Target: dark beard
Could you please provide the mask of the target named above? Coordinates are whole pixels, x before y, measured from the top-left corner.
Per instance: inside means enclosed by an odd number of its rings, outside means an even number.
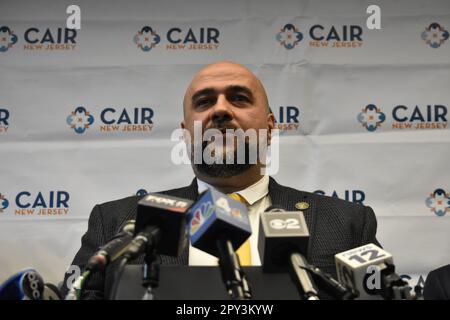
[[[245,163],[237,163],[237,150],[234,151],[234,162],[231,164],[219,164],[215,163],[209,164],[205,163],[202,157],[200,164],[196,164],[192,161],[194,167],[196,171],[210,177],[217,178],[229,178],[240,174],[250,169],[250,168],[256,164],[251,164],[249,160],[250,148],[249,143],[245,141]],[[202,147],[202,155],[208,143],[209,142],[203,142]]]
[[[227,178],[235,176],[240,174],[250,169],[250,168],[255,165],[251,164],[206,164],[204,163],[200,164],[194,164],[196,171],[210,177],[219,178]]]

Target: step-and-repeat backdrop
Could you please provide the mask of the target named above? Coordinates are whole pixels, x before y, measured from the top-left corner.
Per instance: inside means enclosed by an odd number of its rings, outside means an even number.
[[[50,282],[58,282],[78,249],[91,209],[95,204],[139,193],[188,185],[193,176],[190,165],[174,165],[170,156],[175,143],[169,139],[182,120],[182,97],[192,76],[205,64],[224,59],[242,63],[255,72],[264,83],[280,130],[280,168],[275,177],[282,184],[372,206],[378,218],[378,237],[385,249],[393,254],[398,272],[411,280],[413,285],[423,280],[431,269],[450,263],[450,138],[448,122],[450,115],[450,1],[282,1],[26,1],[9,0],[0,4],[0,281],[26,266],[33,266]],[[66,7],[73,3],[81,7],[81,30],[66,29]],[[371,30],[366,25],[368,4],[378,4],[381,9],[381,30]]]

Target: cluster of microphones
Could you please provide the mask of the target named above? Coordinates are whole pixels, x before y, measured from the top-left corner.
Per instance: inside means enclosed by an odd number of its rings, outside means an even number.
[[[189,200],[158,193],[147,194],[138,203],[136,220],[127,221],[120,231],[94,254],[87,262],[82,274],[74,281],[67,295],[63,296],[56,286],[44,282],[41,276],[33,269],[26,269],[14,275],[0,285],[0,299],[43,300],[73,300],[82,299],[84,290],[95,273],[102,272],[113,262],[117,263],[113,286],[107,298],[115,300],[123,272],[127,264],[141,255],[145,255],[142,280],[145,291],[143,299],[154,299],[159,282],[159,255],[178,257],[182,254],[188,244],[218,258],[221,277],[228,295],[233,300],[247,300],[253,297],[251,281],[241,266],[236,250],[250,237],[252,232],[246,206],[241,203],[215,190],[207,190],[201,194],[196,202]],[[319,300],[323,291],[327,296],[340,300],[363,299],[412,300],[423,299],[420,286],[412,289],[395,271],[392,255],[374,244],[369,244],[335,255],[337,279],[310,264],[307,260],[309,233],[302,211],[286,211],[282,207],[274,205],[260,215],[260,223],[258,249],[264,273],[288,273],[302,300]]]

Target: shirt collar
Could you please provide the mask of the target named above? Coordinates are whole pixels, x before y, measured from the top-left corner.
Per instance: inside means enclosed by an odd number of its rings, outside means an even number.
[[[242,190],[235,192],[242,196],[250,205],[252,205],[264,197],[268,194],[269,178],[268,174],[263,176],[263,177],[252,185]],[[199,194],[209,188],[215,189],[214,187],[201,180],[197,178],[198,190]]]

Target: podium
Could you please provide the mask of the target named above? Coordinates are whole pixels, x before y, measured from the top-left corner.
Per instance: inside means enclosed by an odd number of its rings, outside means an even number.
[[[154,290],[154,294],[155,300],[230,300],[222,280],[219,267],[175,266],[160,266],[160,276],[159,287]],[[290,278],[289,273],[277,273],[273,274],[263,273],[262,267],[242,267],[252,288],[253,299],[258,300],[296,300],[300,299],[299,294]],[[142,266],[136,265],[129,265],[125,267],[117,292],[116,299],[121,300],[141,300],[146,290],[142,285]]]

